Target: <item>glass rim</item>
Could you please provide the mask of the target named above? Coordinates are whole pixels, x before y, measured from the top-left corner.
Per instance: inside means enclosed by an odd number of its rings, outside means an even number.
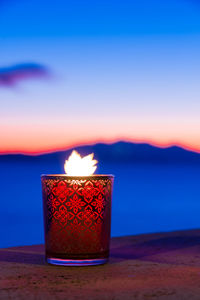
[[[79,176],[73,176],[65,174],[42,174],[41,177],[41,179],[45,179],[46,177],[46,179],[63,178],[75,180],[86,179],[99,179],[97,178],[104,179],[113,179],[115,176],[111,174],[96,174],[84,176],[77,175]]]

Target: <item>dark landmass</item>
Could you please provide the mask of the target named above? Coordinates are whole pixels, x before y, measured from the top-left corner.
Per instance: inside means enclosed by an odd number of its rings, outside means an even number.
[[[94,153],[96,159],[102,162],[108,162],[141,163],[163,163],[170,164],[179,163],[200,164],[200,154],[175,146],[164,148],[155,147],[148,144],[140,144],[125,142],[118,142],[111,144],[100,144],[82,146],[73,148],[83,155]],[[57,152],[44,154],[36,156],[15,154],[0,155],[0,161],[5,160],[19,160],[21,159],[30,161],[30,160],[55,161],[62,162],[67,159],[73,149],[62,151]]]

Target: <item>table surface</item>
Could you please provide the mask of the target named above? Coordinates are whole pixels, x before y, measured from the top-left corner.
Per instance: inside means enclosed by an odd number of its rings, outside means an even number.
[[[149,234],[134,236],[112,238],[111,243],[111,254],[109,263],[101,266],[79,267],[63,267],[47,265],[44,261],[44,245],[25,246],[0,249],[0,299],[68,299],[84,300],[107,299],[111,300],[126,299],[162,299],[160,300],[170,299],[185,300],[200,299],[200,230],[189,230],[176,232]]]

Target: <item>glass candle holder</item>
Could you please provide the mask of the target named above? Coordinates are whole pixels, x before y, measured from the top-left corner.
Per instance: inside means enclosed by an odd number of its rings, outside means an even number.
[[[41,175],[43,199],[44,225],[45,237],[46,260],[49,264],[75,266],[90,265],[96,265],[106,263],[109,257],[110,231],[111,223],[111,204],[113,180],[113,175],[107,175],[75,176],[61,175]]]

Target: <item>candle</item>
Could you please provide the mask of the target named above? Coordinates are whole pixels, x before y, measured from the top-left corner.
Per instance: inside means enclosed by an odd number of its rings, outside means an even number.
[[[83,158],[74,150],[64,166],[66,174],[52,175],[41,175],[43,198],[44,224],[45,236],[46,261],[51,264],[71,266],[94,265],[102,264],[107,262],[109,257],[110,230],[111,216],[111,203],[113,179],[113,175],[92,175],[96,168],[97,161],[93,159],[93,153]]]

